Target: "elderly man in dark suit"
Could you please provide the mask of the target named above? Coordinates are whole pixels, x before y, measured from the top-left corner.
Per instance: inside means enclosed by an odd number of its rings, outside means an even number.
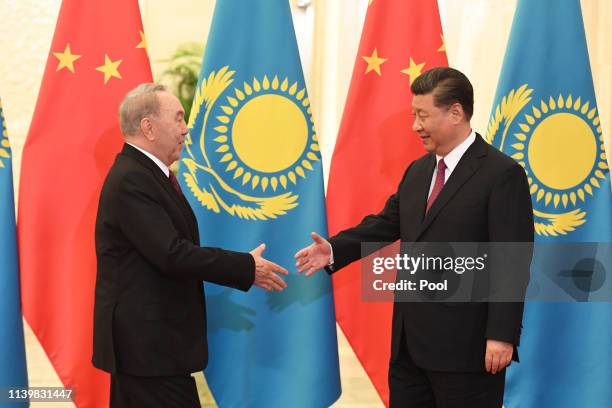
[[[202,370],[207,363],[205,295],[202,280],[246,291],[254,284],[268,291],[285,289],[286,284],[277,274],[287,274],[286,270],[262,258],[263,244],[249,253],[233,252],[217,248],[199,247],[199,232],[196,219],[169,166],[178,159],[187,131],[183,109],[178,100],[161,85],[142,84],[127,94],[120,106],[120,122],[125,144],[108,174],[101,192],[95,231],[97,262],[97,277],[95,293],[93,365],[111,374],[111,407],[200,407],[198,395],[191,373]]]
[[[309,275],[324,266],[331,274],[361,257],[361,242],[392,242],[399,239],[403,242],[532,242],[534,233],[532,209],[527,179],[523,168],[513,160],[489,145],[471,129],[470,121],[473,111],[473,89],[466,76],[453,68],[435,68],[422,74],[412,83],[414,120],[413,129],[419,134],[427,154],[409,165],[396,191],[379,214],[366,216],[359,225],[341,232],[327,241],[313,232],[313,243],[296,254],[298,270]],[[396,302],[394,306],[389,382],[391,407],[411,407],[498,408],[502,406],[506,365],[518,357],[516,351],[522,326],[523,304],[521,298],[517,303],[500,301],[452,303],[438,302]],[[518,263],[515,278],[522,281],[516,285],[524,288],[529,275],[529,260]]]

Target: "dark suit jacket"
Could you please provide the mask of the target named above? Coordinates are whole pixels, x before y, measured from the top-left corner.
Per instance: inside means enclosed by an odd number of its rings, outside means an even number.
[[[93,365],[103,370],[141,376],[162,376],[192,373],[203,369],[207,362],[206,322],[205,299],[202,280],[247,291],[254,281],[255,266],[252,255],[199,246],[199,234],[196,219],[186,199],[173,188],[169,179],[155,163],[135,148],[126,144],[118,155],[104,183],[100,197],[95,234],[97,261],[97,277],[95,293]]]
[[[399,239],[403,242],[532,242],[534,233],[532,207],[527,179],[523,168],[510,158],[487,144],[478,134],[475,141],[464,154],[426,216],[426,202],[436,161],[435,154],[427,154],[411,164],[406,171],[395,194],[389,198],[381,213],[365,217],[359,225],[341,232],[330,239],[335,262],[328,271],[333,272],[361,257],[361,242],[393,242]],[[394,306],[391,359],[397,358],[402,330],[404,330],[408,350],[415,363],[422,368],[439,371],[483,371],[486,339],[498,339],[518,346],[523,312],[523,303],[480,302],[476,303],[438,303],[396,302]],[[516,270],[516,279],[528,280],[530,266],[528,261],[522,270]],[[518,360],[515,346],[514,360]]]

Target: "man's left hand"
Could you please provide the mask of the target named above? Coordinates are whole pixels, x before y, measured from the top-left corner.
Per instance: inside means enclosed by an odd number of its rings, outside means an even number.
[[[510,343],[491,339],[487,339],[486,343],[485,364],[486,371],[492,374],[502,371],[507,366],[510,364],[512,358],[514,346]]]

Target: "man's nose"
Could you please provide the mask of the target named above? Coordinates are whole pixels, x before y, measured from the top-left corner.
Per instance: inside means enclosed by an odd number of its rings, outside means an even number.
[[[418,119],[418,118],[415,117],[413,121],[412,130],[417,132],[422,129],[420,122]]]

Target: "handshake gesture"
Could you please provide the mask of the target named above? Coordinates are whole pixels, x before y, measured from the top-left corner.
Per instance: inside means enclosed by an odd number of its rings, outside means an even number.
[[[265,244],[261,244],[250,252],[254,259],[256,268],[254,285],[263,289],[269,292],[274,291],[283,291],[287,286],[286,282],[278,275],[288,275],[288,271],[275,263],[265,259],[261,256],[265,249]],[[300,273],[306,271],[305,275],[310,276],[319,269],[330,264],[331,253],[331,244],[319,235],[314,232],[310,234],[314,242],[307,247],[302,249],[295,254],[297,268]]]

